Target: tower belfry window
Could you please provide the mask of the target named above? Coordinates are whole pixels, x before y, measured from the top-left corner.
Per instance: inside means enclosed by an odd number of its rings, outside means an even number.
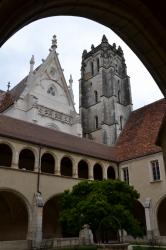
[[[98,92],[96,91],[94,91],[95,103],[99,102],[98,101]]]
[[[97,58],[97,70],[99,73],[100,63],[99,58]]]
[[[98,116],[95,116],[95,128],[98,129],[99,127],[98,120]]]

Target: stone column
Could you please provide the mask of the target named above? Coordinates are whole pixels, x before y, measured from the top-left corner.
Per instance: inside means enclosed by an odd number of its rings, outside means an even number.
[[[90,180],[94,180],[93,169],[93,165],[94,164],[90,163],[88,168],[88,172],[89,178]]]
[[[78,178],[78,160],[74,159],[73,166],[73,170],[72,177],[74,178]]]
[[[12,161],[12,165],[11,163],[12,168],[18,169],[19,167],[18,168],[19,160],[19,153],[15,148],[15,151],[13,152]]]
[[[61,160],[60,156],[57,156],[56,160],[55,169],[55,175],[61,175],[60,170],[60,166]]]
[[[152,232],[151,223],[150,216],[150,212],[151,198],[146,198],[145,202],[144,203],[145,215],[146,223],[147,237],[149,239],[153,238],[152,237]]]
[[[43,202],[42,194],[39,192],[38,192],[34,194],[33,207],[33,218],[32,235],[32,246],[37,248],[38,246],[39,248],[42,240],[42,225],[43,207],[44,203]]]
[[[104,179],[107,180],[107,169],[108,167],[104,165],[103,167],[102,165],[103,177],[103,181]]]

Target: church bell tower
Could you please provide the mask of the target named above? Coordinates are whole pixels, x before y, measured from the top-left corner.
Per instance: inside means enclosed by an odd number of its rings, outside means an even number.
[[[123,52],[120,46],[116,49],[116,44],[110,45],[105,35],[104,34],[101,42],[102,43],[95,48],[92,44],[90,53],[84,50],[82,56],[82,61],[80,85],[80,110],[83,132],[83,136],[97,142],[109,145],[114,145],[128,118],[132,110],[132,103],[129,78],[127,74],[126,66]]]

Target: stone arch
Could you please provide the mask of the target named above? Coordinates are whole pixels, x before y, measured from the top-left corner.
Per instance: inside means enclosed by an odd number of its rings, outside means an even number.
[[[84,160],[80,160],[78,164],[78,178],[88,179],[89,167],[88,163],[86,163],[88,162]]]
[[[116,174],[115,170],[113,166],[109,166],[107,169],[107,179],[111,179],[115,180],[116,178]]]
[[[21,4],[17,1],[13,1],[10,4],[6,1],[4,2],[0,12],[1,16],[1,22],[4,24],[0,33],[0,46],[12,35],[17,31],[26,25],[38,19],[55,15],[68,15],[85,17],[105,25],[110,28],[120,36],[137,55],[145,65],[152,75],[158,84],[162,92],[166,95],[166,90],[165,85],[166,79],[165,72],[166,64],[165,53],[166,47],[163,41],[166,35],[166,32],[164,28],[165,23],[164,18],[165,13],[163,4],[156,5],[151,2],[145,2],[137,0],[130,2],[126,0],[122,2],[102,1],[95,0],[91,6],[88,1],[81,1],[73,5],[73,0],[64,0],[62,3],[55,0],[43,3],[42,8],[40,2],[30,2],[27,7],[27,2],[24,0]],[[10,20],[6,20],[6,16],[10,16]],[[17,10],[13,13],[13,9]],[[161,15],[156,14],[161,12]]]
[[[146,222],[145,215],[145,211],[144,207],[141,202],[137,200],[138,201],[135,201],[133,208],[133,213],[135,218],[139,221],[140,225],[142,228],[144,235],[146,235]]]
[[[25,148],[21,150],[19,154],[19,161],[18,166],[20,169],[24,169],[32,171],[34,170],[35,162],[35,156],[33,151],[32,150],[28,148]]]
[[[16,240],[23,240],[27,239],[28,233],[32,219],[32,210],[30,205],[27,199],[19,192],[15,190],[7,188],[1,188],[0,191],[0,205],[1,203],[0,210],[0,241],[5,240],[5,241]]]
[[[61,175],[65,176],[69,176],[72,177],[73,171],[73,161],[71,157],[67,156],[63,156],[63,158],[61,160],[60,167],[60,171]]]
[[[97,163],[96,163],[93,168],[93,174],[94,180],[102,180],[103,178],[103,170],[101,164]]]
[[[55,195],[51,197],[45,202],[43,209],[43,219],[42,223],[43,233],[43,237],[44,239],[48,238],[52,238],[57,237],[57,238],[62,236],[61,233],[61,228],[59,220],[59,210],[60,212],[59,203],[59,195]]]
[[[0,166],[11,167],[12,162],[13,152],[11,148],[8,144],[4,143],[1,143],[0,146]]]
[[[55,172],[55,159],[53,155],[49,152],[46,152],[42,154],[41,161],[41,172],[46,173],[54,174]]]
[[[166,212],[165,214],[166,208],[166,196],[162,197],[158,203],[157,210],[157,220],[158,228],[160,236],[166,236]]]

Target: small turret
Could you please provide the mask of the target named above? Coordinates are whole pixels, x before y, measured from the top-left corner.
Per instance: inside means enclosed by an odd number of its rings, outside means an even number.
[[[34,55],[32,55],[30,62],[30,73],[32,73],[34,69],[35,62],[34,57]]]

